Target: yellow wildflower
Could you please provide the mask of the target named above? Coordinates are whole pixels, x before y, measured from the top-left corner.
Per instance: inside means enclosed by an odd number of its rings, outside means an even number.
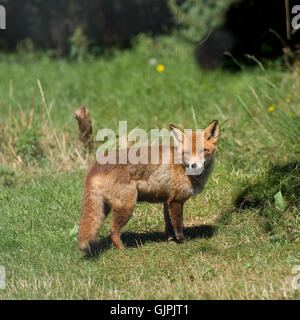
[[[157,71],[159,72],[163,72],[165,70],[165,66],[163,64],[159,64],[157,67]]]
[[[268,110],[269,112],[273,112],[275,110],[275,106],[273,105],[269,107]]]
[[[286,113],[289,115],[287,116],[293,117],[293,113],[291,112]]]

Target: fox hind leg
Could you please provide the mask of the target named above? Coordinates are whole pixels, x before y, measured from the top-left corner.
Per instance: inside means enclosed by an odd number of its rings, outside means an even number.
[[[122,209],[124,210],[112,210],[112,219],[110,233],[110,237],[113,243],[116,247],[116,248],[120,249],[124,248],[124,245],[120,237],[120,234],[121,230],[126,224],[129,220],[132,214],[133,209],[131,210],[126,210]]]
[[[124,245],[120,237],[121,229],[124,227],[131,217],[136,203],[137,198],[137,194],[136,189],[132,189],[126,193],[123,197],[124,203],[123,201],[117,205],[112,205],[112,217],[110,233],[110,237],[114,245],[119,249],[123,249]]]

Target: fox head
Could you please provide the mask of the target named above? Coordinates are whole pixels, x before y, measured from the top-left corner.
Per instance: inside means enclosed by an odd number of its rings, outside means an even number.
[[[177,157],[183,162],[181,162],[186,168],[186,172],[191,175],[201,175],[205,168],[205,164],[209,163],[212,160],[216,147],[215,145],[218,140],[219,136],[219,125],[216,119],[209,124],[205,130],[185,130],[185,133],[173,125],[170,125],[171,133],[174,139],[174,143]]]

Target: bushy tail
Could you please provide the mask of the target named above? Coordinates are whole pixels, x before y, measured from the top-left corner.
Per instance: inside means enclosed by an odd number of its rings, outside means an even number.
[[[78,241],[79,249],[83,251],[87,252],[95,245],[97,236],[102,225],[106,217],[104,200],[102,196],[99,192],[87,192],[85,191],[83,195],[82,204],[82,215],[79,227]]]

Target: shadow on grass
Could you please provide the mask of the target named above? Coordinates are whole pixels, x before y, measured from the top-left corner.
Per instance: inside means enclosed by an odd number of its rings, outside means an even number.
[[[256,184],[250,185],[243,190],[237,197],[234,204],[236,208],[244,210],[249,209],[253,209],[264,208],[270,204],[273,200],[274,195],[278,192],[281,191],[285,198],[291,202],[299,202],[300,194],[300,162],[291,162],[284,165],[276,165],[269,169],[266,179]]]
[[[128,232],[124,232],[121,237],[124,244],[127,248],[137,248],[142,245],[148,242],[160,242],[167,241],[165,233],[161,232],[148,232],[140,233]],[[187,240],[189,239],[202,238],[210,238],[214,235],[215,227],[210,225],[202,225],[200,226],[188,227],[184,229],[184,233]],[[110,238],[106,238],[94,244],[90,247],[90,251],[83,258],[90,259],[94,259],[98,257],[101,253],[111,248],[112,244]]]
[[[298,206],[300,198],[300,162],[295,161],[284,164],[278,164],[271,167],[267,172],[266,177],[257,183],[251,183],[238,193],[234,201],[234,208],[223,211],[219,220],[217,221],[223,224],[227,224],[231,222],[233,215],[249,210],[257,210],[263,216],[270,208],[272,212],[275,207],[274,202],[274,195],[280,191],[282,194],[287,204],[286,209],[292,206]]]

